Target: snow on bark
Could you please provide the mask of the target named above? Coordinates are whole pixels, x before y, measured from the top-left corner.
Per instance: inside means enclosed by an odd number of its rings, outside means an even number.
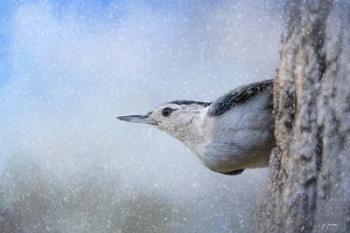
[[[350,232],[350,64],[350,4],[347,0],[339,1],[316,0],[292,1],[286,3],[286,20],[285,30],[282,36],[281,61],[274,89],[275,134],[277,142],[270,161],[271,171],[270,195],[266,203],[265,221],[261,224],[265,232]]]

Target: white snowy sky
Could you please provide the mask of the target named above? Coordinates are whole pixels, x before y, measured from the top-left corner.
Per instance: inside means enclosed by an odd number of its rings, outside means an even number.
[[[116,115],[145,113],[161,103],[177,99],[188,99],[210,101],[238,85],[254,81],[273,78],[278,64],[278,55],[282,10],[277,1],[145,1],[48,1],[5,1],[0,10],[0,41],[2,45],[0,49],[0,167],[6,193],[19,192],[11,183],[24,181],[30,183],[33,190],[36,186],[36,180],[29,178],[37,171],[47,179],[49,190],[51,185],[67,187],[63,190],[68,196],[82,185],[76,179],[100,183],[101,194],[107,185],[115,184],[121,195],[132,195],[136,193],[152,193],[156,199],[160,196],[171,203],[197,206],[199,222],[212,227],[213,231],[230,232],[232,215],[245,220],[249,211],[249,201],[259,198],[265,185],[267,174],[266,168],[246,171],[240,176],[224,176],[208,171],[192,153],[179,142],[148,126],[128,124],[115,120]],[[11,208],[11,201],[5,194],[4,200]]]

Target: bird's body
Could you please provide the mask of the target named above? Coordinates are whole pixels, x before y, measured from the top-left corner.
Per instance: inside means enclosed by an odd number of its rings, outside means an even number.
[[[271,150],[274,145],[274,120],[272,112],[272,80],[268,80],[239,87],[235,89],[211,103],[194,101],[174,101],[164,104],[159,108],[143,116],[138,115],[121,117],[118,119],[128,121],[152,124],[158,128],[168,133],[182,142],[194,152],[205,166],[214,171],[226,174],[239,174],[246,168],[250,168],[263,167],[268,165],[269,157]]]

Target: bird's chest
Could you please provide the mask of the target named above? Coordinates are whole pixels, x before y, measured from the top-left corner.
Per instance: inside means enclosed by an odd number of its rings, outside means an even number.
[[[260,163],[260,155],[264,154],[266,150],[271,150],[268,146],[273,139],[273,131],[271,127],[273,124],[272,118],[270,117],[271,113],[265,112],[267,113],[262,112],[258,115],[248,112],[242,115],[242,114],[232,111],[232,112],[223,116],[212,123],[202,142],[195,145],[194,150],[198,156],[206,166],[214,170],[224,171],[238,169],[242,167],[246,167],[252,164]]]
[[[186,134],[186,136],[185,140],[182,140],[184,144],[186,144],[188,148],[190,148],[200,159],[204,161],[206,156],[207,147],[212,143],[213,137],[212,133],[213,131],[214,123],[212,119],[204,119],[206,118],[196,121],[194,123]]]

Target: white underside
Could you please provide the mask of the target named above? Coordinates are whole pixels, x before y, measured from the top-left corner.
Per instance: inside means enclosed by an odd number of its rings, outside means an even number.
[[[270,152],[274,143],[273,130],[273,118],[272,111],[266,107],[268,101],[270,101],[268,95],[260,94],[248,103],[242,104],[237,106],[217,117],[207,117],[208,108],[203,109],[200,117],[196,119],[192,126],[194,131],[193,135],[201,135],[198,138],[194,137],[182,141],[195,152],[202,162],[205,165],[210,169],[219,172],[228,172],[240,169],[251,168],[264,167],[268,165]]]

